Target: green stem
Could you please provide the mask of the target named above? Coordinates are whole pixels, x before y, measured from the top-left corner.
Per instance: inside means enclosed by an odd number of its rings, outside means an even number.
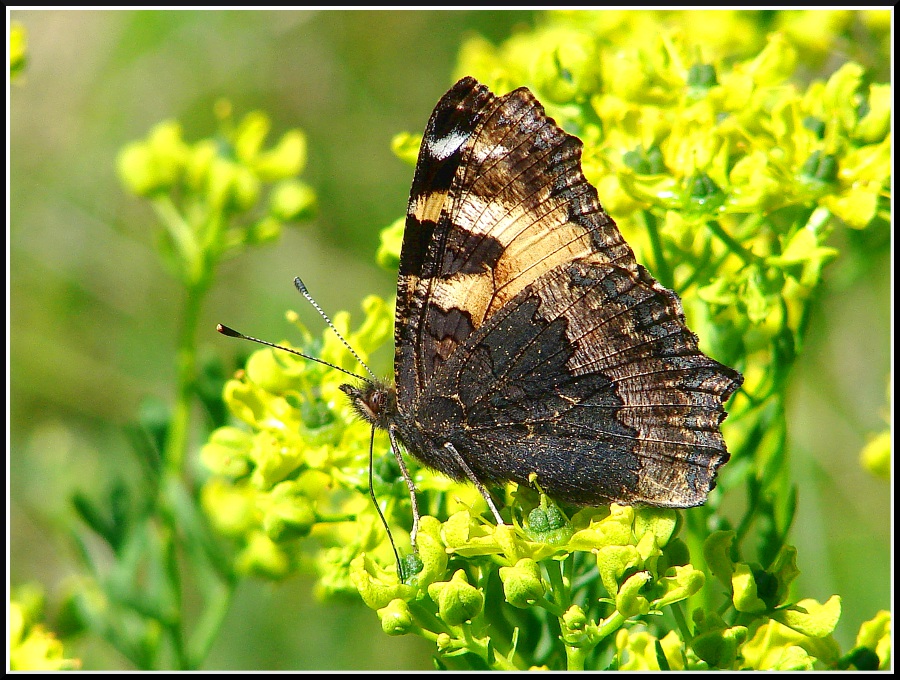
[[[655,274],[660,283],[665,287],[671,289],[674,284],[672,272],[671,268],[665,256],[660,234],[656,218],[652,214],[645,210],[637,213],[645,228],[649,237],[655,265]]]
[[[188,659],[189,667],[193,669],[199,668],[216,639],[222,624],[230,608],[235,586],[233,582],[219,581],[218,592],[207,593],[206,602],[206,607],[195,627],[191,641]]]
[[[673,615],[675,619],[685,645],[689,645],[692,638],[690,627],[687,621],[682,607],[682,603],[674,603],[671,609]]]
[[[737,255],[747,264],[759,264],[763,263],[763,259],[744,247],[728,234],[717,220],[709,220],[706,224],[712,233],[727,246],[730,251]]]
[[[565,648],[567,663],[567,670],[574,671],[574,670],[581,671],[585,670],[585,662],[588,652],[594,647],[585,648],[566,645]]]
[[[205,291],[205,286],[198,286],[187,291],[181,328],[179,334],[177,352],[177,377],[176,398],[165,448],[165,469],[180,479],[188,445],[191,406],[196,376],[196,336],[200,312]]]
[[[626,617],[617,610],[609,617],[598,625],[596,634],[593,636],[597,644],[609,635],[619,629],[627,621]]]
[[[177,251],[179,262],[185,267],[185,271],[190,271],[198,258],[198,245],[194,235],[194,231],[168,195],[153,200],[152,206],[158,217],[172,239]]]
[[[461,631],[461,636],[456,639],[460,644],[460,648],[477,655],[489,666],[495,670],[507,670],[509,671],[520,670],[513,662],[495,649],[490,644],[490,638],[480,638],[472,634],[471,625],[463,624],[456,628]]]

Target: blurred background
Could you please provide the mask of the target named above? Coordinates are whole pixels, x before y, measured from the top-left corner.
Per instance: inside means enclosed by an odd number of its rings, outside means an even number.
[[[230,99],[237,117],[258,108],[273,118],[273,140],[294,126],[307,134],[310,158],[302,177],[318,194],[318,218],[286,231],[278,243],[254,249],[224,264],[204,311],[202,353],[230,357],[247,350],[215,333],[216,321],[275,341],[291,334],[283,312],[295,308],[314,330],[316,320],[291,286],[292,277],[301,275],[324,310],[357,312],[365,294],[393,295],[396,276],[374,265],[379,231],[403,214],[413,170],[390,153],[390,140],[398,131],[421,132],[437,99],[451,85],[460,42],[475,33],[497,44],[536,19],[531,12],[311,11],[13,11],[10,16],[28,31],[28,66],[10,92],[9,191],[9,584],[35,582],[46,588],[49,606],[77,570],[68,533],[76,521],[69,500],[75,489],[90,495],[120,475],[137,474],[123,429],[147,397],[170,400],[180,286],[163,271],[153,245],[159,228],[147,204],[124,193],[115,171],[116,152],[164,119],[179,119],[189,142],[215,132],[214,102]],[[844,611],[837,635],[842,647],[851,647],[860,623],[891,604],[892,489],[859,466],[859,454],[869,435],[886,427],[890,364],[891,256],[885,243],[863,277],[849,284],[837,271],[813,314],[809,343],[796,371],[788,425],[800,502],[792,539],[799,551],[798,595],[820,599],[841,594]],[[243,582],[206,669],[430,668],[430,645],[417,637],[385,638],[375,614],[356,602],[317,602],[303,577],[280,584]],[[103,642],[86,640],[68,654],[83,658],[85,668],[119,668],[124,662]],[[826,77],[844,60],[838,54],[819,76]],[[377,369],[390,370],[387,354]]]

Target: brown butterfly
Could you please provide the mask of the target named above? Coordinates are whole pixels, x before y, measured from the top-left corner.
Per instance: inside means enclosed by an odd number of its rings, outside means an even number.
[[[678,295],[660,285],[637,260],[583,174],[580,164],[582,141],[559,128],[526,87],[498,97],[470,76],[457,82],[439,101],[425,129],[410,195],[400,262],[395,328],[394,384],[373,378],[341,386],[362,418],[387,432],[413,501],[413,542],[419,517],[414,484],[401,455],[404,450],[430,468],[477,485],[499,523],[504,522],[485,485],[513,481],[521,485],[533,479],[550,498],[581,505],[619,503],[681,508],[704,504],[719,468],[729,457],[719,427],[726,414],[722,406],[742,383],[742,375],[704,355],[686,324]]]

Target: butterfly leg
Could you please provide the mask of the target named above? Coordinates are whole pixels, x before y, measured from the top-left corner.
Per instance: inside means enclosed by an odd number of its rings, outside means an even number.
[[[492,498],[487,490],[484,486],[478,479],[462,457],[450,442],[446,442],[444,446],[454,457],[457,463],[461,466],[469,480],[473,483],[484,498],[496,519],[498,525],[504,525],[505,523],[494,503]]]
[[[409,473],[401,453],[401,449],[396,439],[393,428],[389,428],[388,430],[391,443],[391,447],[397,461],[401,470],[401,473],[408,487],[410,494],[413,519],[413,525],[410,534],[411,544],[416,551],[416,540],[419,526],[420,514],[417,501],[415,485]]]

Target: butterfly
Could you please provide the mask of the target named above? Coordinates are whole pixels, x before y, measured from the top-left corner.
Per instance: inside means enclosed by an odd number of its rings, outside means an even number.
[[[456,480],[469,480],[480,490],[499,523],[504,522],[486,486],[501,483],[536,484],[549,498],[578,505],[617,503],[680,508],[703,504],[729,454],[720,431],[725,403],[742,383],[742,375],[699,351],[696,336],[687,328],[680,299],[642,267],[581,171],[582,142],[560,128],[526,87],[499,97],[470,76],[459,80],[438,102],[425,129],[410,194],[400,258],[395,323],[394,383],[372,379],[341,386],[359,415],[375,428],[387,430],[413,503],[413,545],[419,517],[414,484],[401,452]]]
[[[414,547],[420,518],[415,485],[403,458],[404,450],[428,467],[477,486],[499,524],[505,522],[486,486],[509,482],[535,486],[552,499],[581,506],[613,503],[679,508],[703,505],[729,455],[720,430],[725,404],[743,382],[741,374],[701,353],[696,336],[687,328],[681,302],[641,265],[581,171],[582,142],[560,128],[526,87],[498,97],[470,76],[459,80],[438,102],[425,129],[410,193],[398,274],[393,382],[363,377],[341,386],[358,415],[376,429],[386,430],[412,501]],[[330,321],[297,278],[294,283],[330,325]],[[271,345],[219,325],[219,332]],[[404,570],[395,546],[399,574]]]

